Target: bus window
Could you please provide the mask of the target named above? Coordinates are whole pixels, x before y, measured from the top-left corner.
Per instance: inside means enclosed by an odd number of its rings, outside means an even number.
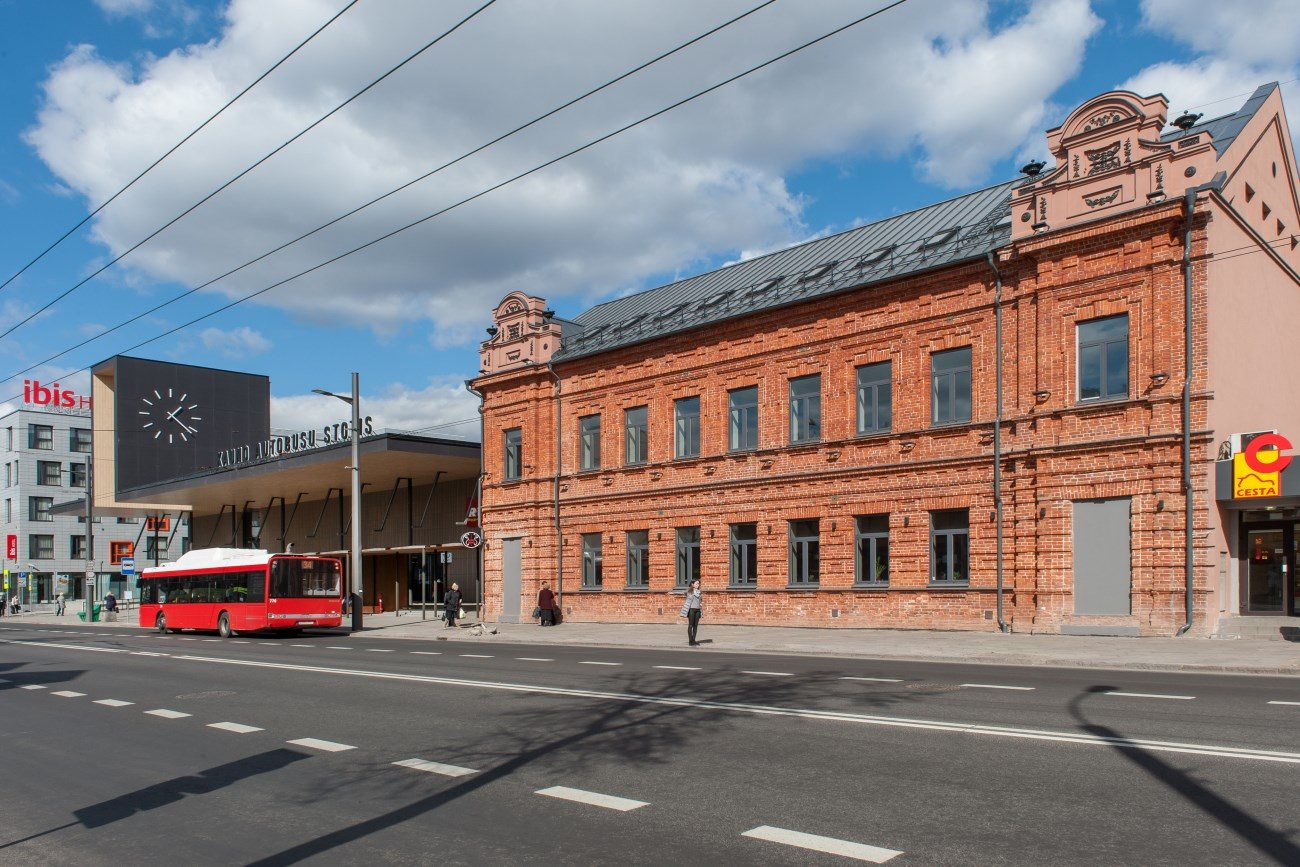
[[[246,582],[247,592],[247,601],[260,603],[265,601],[266,585],[266,575],[264,571],[260,570],[243,573]]]
[[[295,559],[273,559],[271,566],[271,596],[281,598],[327,597],[337,597],[341,595],[341,575],[337,561],[320,559],[301,560]]]

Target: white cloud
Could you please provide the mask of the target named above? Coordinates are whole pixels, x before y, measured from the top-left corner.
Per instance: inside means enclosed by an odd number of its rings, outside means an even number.
[[[361,405],[363,415],[373,417],[376,430],[418,432],[430,436],[478,440],[480,434],[478,416],[478,399],[467,391],[462,382],[450,378],[431,381],[424,389],[411,389],[399,384],[391,384],[377,393],[367,392],[363,381]],[[311,429],[350,418],[350,407],[330,397],[309,394],[272,397],[271,416],[273,428],[287,430]]]
[[[262,353],[271,348],[272,342],[256,330],[247,326],[241,326],[236,328],[225,330],[214,327],[210,327],[200,332],[199,339],[205,348],[218,352],[229,358],[241,358]]]
[[[784,177],[814,160],[852,155],[906,156],[924,178],[957,189],[988,179],[988,166],[1041,129],[1048,98],[1078,70],[1087,40],[1100,24],[1086,0],[1038,0],[995,27],[986,0],[917,0],[548,170],[258,299],[311,322],[363,324],[382,332],[423,320],[439,346],[475,340],[492,307],[508,290],[525,289],[555,301],[565,296],[593,299],[715,256],[782,246],[810,234],[802,219],[806,203],[789,191]],[[749,2],[624,4],[573,1],[491,9],[132,257],[134,267],[150,278],[200,283],[503,132],[744,9]],[[218,38],[127,66],[80,45],[50,72],[39,117],[26,138],[60,180],[97,205],[337,9],[336,0],[232,0]],[[94,222],[94,237],[114,253],[124,250],[478,4],[394,1],[357,6]],[[227,295],[243,295],[493,184],[864,14],[861,2],[829,0],[815,4],[778,4],[617,88],[220,284]]]
[[[107,14],[114,16],[139,15],[150,11],[154,4],[153,0],[94,0],[95,5]]]

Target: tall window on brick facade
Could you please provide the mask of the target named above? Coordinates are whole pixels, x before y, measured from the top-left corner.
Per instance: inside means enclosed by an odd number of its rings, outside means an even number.
[[[31,449],[52,450],[53,446],[53,427],[48,425],[29,424],[28,429],[28,447]]]
[[[789,380],[789,407],[790,443],[815,442],[821,437],[820,374],[814,374]]]
[[[697,396],[679,399],[674,402],[675,458],[697,457],[700,453],[700,398]]]
[[[888,515],[857,516],[855,523],[855,584],[862,586],[887,586],[889,579],[889,542]]]
[[[61,486],[62,467],[61,463],[57,461],[37,461],[37,484],[45,486]]]
[[[969,519],[967,510],[948,510],[931,512],[931,557],[930,580],[933,584],[944,585],[967,584],[969,580]]]
[[[819,533],[819,520],[814,519],[789,521],[789,582],[791,586],[813,586],[819,583],[820,556]]]
[[[49,560],[54,558],[54,539],[53,535],[47,534],[31,534],[29,537],[29,556],[33,559]]]
[[[91,450],[91,432],[89,429],[75,428],[70,428],[69,432],[70,448],[71,451],[81,453],[89,453]]]
[[[956,349],[933,353],[931,357],[932,381],[932,424],[939,425],[969,422],[971,418],[971,351],[970,346]]]
[[[600,533],[582,534],[582,588],[587,589],[600,589],[603,584],[603,572],[602,539]]]
[[[754,450],[758,445],[758,388],[754,386],[735,390],[729,392],[729,449],[733,451]]]
[[[649,584],[649,534],[647,530],[640,530],[627,532],[627,587],[632,588],[647,588]]]
[[[1078,323],[1077,329],[1078,351],[1078,392],[1080,400],[1091,400],[1127,397],[1129,393],[1129,371],[1128,348],[1129,325],[1127,314]]]
[[[866,434],[890,431],[892,423],[892,400],[891,363],[887,361],[863,366],[857,368],[857,434]]]
[[[625,464],[631,465],[645,463],[648,458],[648,408],[643,406],[626,409],[624,413],[625,445]]]
[[[503,435],[504,443],[504,479],[509,480],[517,480],[521,477],[522,465],[522,431],[519,427],[505,430]]]
[[[53,503],[53,499],[49,497],[29,497],[29,520],[34,521],[52,521],[53,517],[50,513]]]
[[[600,465],[600,432],[601,420],[599,415],[582,416],[579,420],[580,468],[585,470],[590,469],[598,469]]]
[[[732,586],[756,586],[757,580],[757,523],[742,523],[730,525],[730,568],[729,581]]]
[[[700,579],[700,527],[682,527],[676,529],[676,587],[687,587],[691,581]]]

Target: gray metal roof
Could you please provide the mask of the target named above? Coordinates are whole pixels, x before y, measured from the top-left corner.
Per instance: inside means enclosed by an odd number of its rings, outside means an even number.
[[[1223,154],[1258,110],[1268,96],[1279,86],[1276,81],[1258,87],[1240,109],[1232,113],[1200,122],[1185,131],[1177,129],[1163,133],[1159,139],[1164,143],[1195,135],[1201,132],[1209,132],[1218,157]]]
[[[575,317],[576,328],[566,325],[562,349],[553,356],[556,361],[573,359],[836,292],[984,256],[1010,240],[1010,191],[1016,182],[1007,182],[837,234],[805,243],[689,278],[600,304]]]

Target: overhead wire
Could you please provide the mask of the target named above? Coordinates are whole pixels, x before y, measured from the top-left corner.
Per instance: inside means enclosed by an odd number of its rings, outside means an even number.
[[[358,91],[212,191],[157,229],[40,307],[0,333],[0,340],[50,309],[59,302],[128,256],[254,170],[409,63],[449,36],[497,1],[487,0],[483,4],[455,24],[392,67]]]
[[[234,104],[358,3],[361,0],[352,0],[251,82],[201,123],[114,193],[0,284],[0,290],[4,289],[92,219],[215,120]]]

